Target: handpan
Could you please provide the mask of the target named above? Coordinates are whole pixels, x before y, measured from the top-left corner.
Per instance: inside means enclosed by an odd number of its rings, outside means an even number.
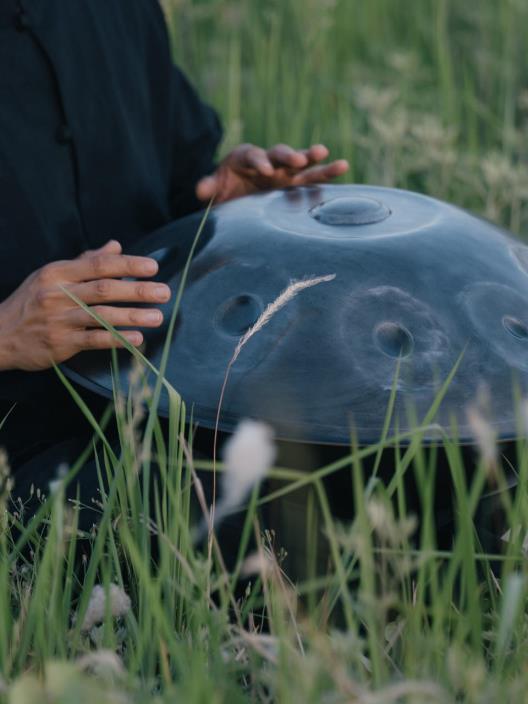
[[[528,248],[510,234],[454,206],[413,192],[369,186],[325,185],[255,194],[212,208],[191,263],[171,345],[166,377],[193,411],[193,420],[203,427],[213,428],[226,372],[240,338],[292,282],[331,275],[336,277],[300,291],[245,343],[228,374],[218,428],[230,432],[242,417],[255,417],[270,423],[282,439],[348,445],[353,432],[361,444],[380,438],[393,389],[395,394],[391,426],[402,432],[423,421],[442,391],[442,399],[434,420],[447,434],[470,440],[466,411],[484,385],[491,399],[490,418],[499,437],[507,439],[516,436],[515,401],[528,387]],[[156,258],[160,266],[156,279],[168,283],[174,293],[170,303],[164,306],[164,327],[145,332],[146,356],[158,367],[175,294],[203,213],[197,213],[171,223],[143,239],[133,252]],[[81,384],[110,398],[112,385],[110,352],[92,352],[79,354],[66,365],[68,375]],[[120,384],[126,389],[131,365],[130,353],[119,351]],[[168,395],[163,395],[159,414],[168,414]]]

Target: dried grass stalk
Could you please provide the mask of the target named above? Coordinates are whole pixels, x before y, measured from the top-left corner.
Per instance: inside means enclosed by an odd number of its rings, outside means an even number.
[[[269,304],[256,321],[246,332],[240,339],[228,364],[221,391],[218,405],[215,426],[213,444],[213,497],[211,515],[211,526],[213,525],[214,519],[216,488],[216,466],[217,446],[218,428],[222,405],[229,376],[232,367],[238,358],[242,349],[252,337],[260,331],[271,319],[275,315],[288,303],[302,291],[306,289],[335,279],[336,274],[330,274],[291,282],[289,286],[272,302]]]

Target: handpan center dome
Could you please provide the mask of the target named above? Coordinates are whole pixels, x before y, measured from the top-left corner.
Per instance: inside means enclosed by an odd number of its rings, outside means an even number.
[[[435,226],[440,214],[434,200],[412,194],[413,198],[406,201],[402,198],[402,193],[409,193],[393,189],[353,186],[314,186],[267,193],[265,199],[255,201],[255,214],[284,233],[288,232],[299,237],[313,237],[318,239],[341,240],[391,238],[403,235],[420,234]]]
[[[383,221],[390,215],[390,210],[381,202],[371,198],[359,197],[338,197],[324,202],[314,207],[310,210],[310,214],[317,220],[327,225],[333,225],[337,226],[348,225],[368,225]]]
[[[194,422],[214,428],[222,385],[229,366],[219,428],[230,432],[241,417],[257,417],[271,424],[280,438],[312,442],[349,444],[352,428],[361,444],[377,440],[384,431],[387,408],[391,402],[393,427],[404,433],[428,415],[447,379],[455,372],[434,419],[451,436],[455,420],[459,439],[471,439],[466,410],[486,385],[492,398],[490,420],[501,438],[516,435],[515,399],[528,394],[528,247],[509,233],[458,208],[426,196],[401,190],[357,185],[324,185],[261,193],[213,207],[202,232],[188,274],[170,350],[166,377],[192,410]],[[203,216],[200,211],[146,236],[131,253],[154,256],[159,263],[158,280],[168,283],[175,294]],[[104,352],[80,354],[68,363],[66,372],[80,383],[112,397],[111,354]],[[229,365],[241,337],[293,281],[326,276],[325,282],[299,292],[260,326]],[[147,357],[158,368],[175,295],[164,308],[165,322],[161,329],[144,331]],[[121,388],[126,388],[131,361],[127,352],[120,355]],[[168,413],[168,397],[161,396],[160,413]]]

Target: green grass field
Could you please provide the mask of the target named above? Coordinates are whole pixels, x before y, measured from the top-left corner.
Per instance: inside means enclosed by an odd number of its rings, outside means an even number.
[[[334,156],[349,158],[352,168],[347,180],[414,189],[460,204],[521,232],[525,225],[528,178],[526,170],[528,97],[525,33],[528,26],[528,6],[521,0],[482,0],[477,3],[458,3],[453,0],[369,0],[282,0],[231,2],[224,0],[165,0],[173,38],[175,57],[220,112],[226,127],[226,149],[243,140],[267,146],[280,141],[303,147],[314,140],[326,142]]]
[[[511,464],[495,448],[492,429],[480,417],[480,446],[470,472],[459,446],[447,438],[438,450],[425,447],[424,426],[434,421],[434,411],[407,437],[388,434],[373,447],[351,447],[339,462],[311,471],[273,466],[267,483],[250,487],[234,566],[228,569],[213,531],[203,546],[195,541],[201,513],[198,477],[210,474],[213,463],[195,460],[187,427],[188,411],[172,388],[169,433],[163,433],[156,411],[162,379],[147,398],[150,410],[143,416],[141,376],[138,370],[128,399],[116,392],[116,411],[121,441],[119,453],[105,441],[105,419],[90,418],[97,441],[101,487],[99,526],[87,535],[77,531],[83,507],[64,502],[65,483],[73,480],[83,458],[50,489],[34,519],[9,502],[10,478],[6,458],[0,455],[0,702],[65,704],[138,702],[343,704],[514,703],[528,701],[528,621],[527,616],[528,444],[519,440]],[[176,59],[220,112],[226,128],[224,151],[244,140],[268,146],[280,141],[302,147],[319,140],[352,163],[351,181],[409,188],[461,204],[520,233],[527,232],[528,58],[524,45],[528,24],[528,4],[520,0],[461,3],[450,0],[201,0],[165,0]],[[446,456],[446,483],[453,488],[454,529],[450,548],[439,547],[433,507],[438,456]],[[353,486],[354,520],[344,523],[334,520],[324,481],[337,472],[348,473]],[[494,553],[480,531],[482,498],[492,493],[500,523],[486,523]],[[288,499],[301,509],[294,518],[278,518],[283,531],[264,530],[263,511],[279,516]],[[379,463],[383,451],[396,468],[388,482],[374,481],[365,468]],[[225,465],[217,463],[219,486],[235,495],[240,479]],[[406,487],[412,476],[417,487],[420,521],[409,506]],[[526,424],[526,404],[520,403],[519,424]],[[504,490],[513,473],[517,487]],[[160,472],[151,484],[154,461]],[[254,463],[263,457],[256,445]]]

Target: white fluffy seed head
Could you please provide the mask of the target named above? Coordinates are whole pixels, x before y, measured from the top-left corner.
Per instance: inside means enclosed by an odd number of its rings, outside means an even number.
[[[101,585],[95,585],[92,591],[87,609],[84,618],[82,628],[83,631],[90,631],[93,626],[104,621],[106,610],[106,595],[105,588]],[[110,601],[110,612],[113,617],[119,617],[124,615],[130,610],[131,604],[129,596],[117,585],[112,583],[109,587],[108,594]]]
[[[252,575],[258,575],[262,577],[268,577],[273,573],[274,563],[270,554],[261,549],[257,552],[253,553],[246,558],[242,564],[240,573],[242,577],[248,577]]]
[[[485,465],[489,468],[494,468],[498,461],[498,456],[497,435],[491,423],[478,406],[474,405],[467,408],[467,420],[480,455]]]
[[[67,476],[69,469],[68,465],[66,463],[62,463],[58,466],[56,474],[55,479],[49,481],[49,489],[50,495],[54,496],[58,494],[62,489],[64,484],[64,478]]]
[[[249,419],[245,419],[240,422],[235,433],[226,442],[223,449],[223,458],[225,469],[222,486],[223,490],[222,503],[231,507],[239,505],[251,490],[255,486],[263,479],[275,461],[277,451],[274,441],[274,434],[271,427],[262,422]]]

